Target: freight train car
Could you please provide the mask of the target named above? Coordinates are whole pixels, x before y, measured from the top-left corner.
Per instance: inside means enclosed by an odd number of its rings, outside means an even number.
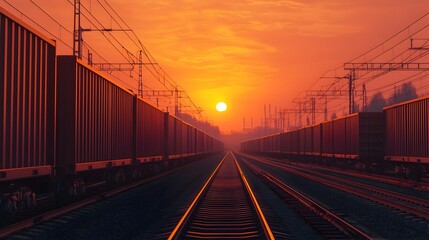
[[[341,118],[311,126],[287,132],[255,139],[242,143],[241,148],[242,152],[256,153],[281,156],[302,161],[307,161],[340,166],[360,168],[376,167],[377,163],[383,158],[384,150],[384,115],[381,113],[357,113]],[[281,150],[280,154],[269,144],[277,144],[276,139],[280,137]],[[262,142],[266,143],[261,145]]]
[[[28,204],[32,204],[34,195],[29,188],[19,187],[21,182],[26,181],[33,189],[37,186],[50,186],[44,183],[50,178],[54,161],[55,131],[55,94],[56,78],[55,74],[56,64],[56,46],[54,42],[0,7],[0,75],[2,79],[0,84],[0,187],[3,197],[17,199]],[[12,181],[16,183],[14,185],[8,184]]]
[[[364,168],[369,167],[375,163],[379,162],[383,155],[383,141],[384,137],[383,122],[384,122],[383,113],[355,113],[341,118],[326,122],[320,124],[320,128],[316,130],[313,129],[313,135],[321,135],[320,153],[324,161],[339,166],[343,165],[349,167]]]
[[[168,113],[163,112],[151,104],[137,97],[134,98],[135,104],[135,121],[133,124],[134,128],[134,132],[136,136],[135,144],[136,157],[135,155],[136,164],[141,164],[149,162],[160,161],[168,157],[168,153],[166,153],[166,144],[165,139],[169,138],[168,131]]]
[[[396,162],[397,170],[406,175],[410,174],[414,175],[418,178],[422,171],[429,171],[429,96],[402,103],[391,106],[384,109],[386,121],[385,126],[386,137],[385,140],[385,159],[389,162]]]
[[[58,56],[57,99],[57,151],[55,170],[58,176],[67,176],[66,182],[72,181],[72,186],[83,186],[81,175],[89,174],[93,176],[97,169],[100,175],[108,175],[107,179],[118,179],[124,176],[122,167],[131,165],[133,157],[133,134],[134,130],[133,121],[134,113],[133,109],[134,97],[128,90],[124,89],[113,83],[101,73],[83,63],[74,56]],[[143,125],[149,122],[154,123],[152,130],[163,129],[163,124],[151,119],[156,117],[163,121],[163,114],[155,115],[149,110],[147,114],[148,121],[144,121]],[[156,149],[157,139],[152,139],[151,144],[148,149]],[[115,167],[121,166],[120,170]],[[83,189],[79,187],[76,191]],[[84,177],[89,180],[89,176]],[[162,133],[159,138],[163,137]]]
[[[201,155],[204,154],[204,132],[201,131],[197,129],[196,138],[196,153],[197,155]]]

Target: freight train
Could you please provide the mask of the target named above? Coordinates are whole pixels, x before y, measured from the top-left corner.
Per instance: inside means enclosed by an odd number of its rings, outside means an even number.
[[[418,179],[429,170],[429,96],[383,108],[383,112],[360,112],[337,119],[299,129],[250,140],[241,143],[241,152],[284,157],[294,160],[351,168],[371,170],[394,174],[398,174],[402,177]]]
[[[89,66],[74,56],[56,56],[56,43],[0,7],[0,75],[2,79],[0,86],[0,204],[2,210],[14,211],[21,206],[30,207],[35,204],[35,192],[49,192],[69,196],[84,192],[87,185],[98,181],[117,182],[122,180],[135,178],[145,174],[167,168],[172,168],[194,159],[224,151],[223,143],[170,114],[162,111],[135,95],[130,91],[116,84],[102,73]]]

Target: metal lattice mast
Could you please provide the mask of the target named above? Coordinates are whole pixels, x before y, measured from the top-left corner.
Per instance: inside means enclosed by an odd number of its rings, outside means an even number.
[[[139,70],[138,81],[138,95],[139,97],[143,97],[143,89],[142,72],[143,63],[142,58],[142,50],[140,50],[139,53],[139,67],[138,72]]]
[[[80,59],[82,59],[82,33],[80,25],[80,0],[75,0],[74,3],[74,38],[73,43],[74,41],[73,48],[73,54],[79,58]]]
[[[385,73],[393,71],[425,71],[429,70],[429,63],[402,62],[393,63],[391,62],[380,62],[376,63],[372,62],[373,63],[344,63],[344,70],[350,70],[349,79],[349,112],[352,113],[354,112],[354,101],[355,83],[355,79],[357,79],[355,75],[356,71],[384,71]],[[364,104],[363,109],[366,109],[366,90],[363,86],[363,92]]]
[[[354,70],[351,70],[349,76],[349,95],[349,114],[355,113],[354,112],[354,94],[355,86],[354,82],[355,78],[355,74]]]

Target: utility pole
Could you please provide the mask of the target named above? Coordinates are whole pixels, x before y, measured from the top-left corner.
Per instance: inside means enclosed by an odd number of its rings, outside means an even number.
[[[139,53],[139,64],[140,62],[138,72],[139,72],[138,79],[138,96],[142,97],[143,91],[143,80],[142,78],[143,74],[142,67],[143,63],[142,58],[142,50],[140,50]]]
[[[80,59],[82,59],[82,54],[81,49],[82,51],[82,33],[80,25],[80,0],[75,0],[74,3],[74,31],[73,36],[74,34],[73,54],[76,56]]]
[[[312,121],[312,125],[315,124],[315,116],[316,112],[315,108],[316,110],[315,102],[315,98],[311,98],[311,107]]]
[[[277,126],[278,121],[277,116],[277,108],[275,105],[274,112],[274,128],[277,129],[278,125]]]
[[[429,63],[404,62],[399,62],[395,63],[389,62],[380,62],[376,63],[372,62],[373,63],[345,63],[343,68],[346,70],[350,70],[349,79],[349,112],[352,113],[354,109],[353,107],[354,103],[354,93],[356,74],[355,76],[356,71],[382,71],[385,73],[393,71],[425,71],[429,70]],[[366,102],[366,90],[364,87],[364,98]],[[365,102],[365,107],[367,106]]]
[[[362,89],[363,94],[362,99],[363,103],[362,110],[364,112],[366,112],[367,107],[366,92],[366,84],[364,83],[363,82]]]
[[[245,117],[243,117],[243,133],[245,129]]]
[[[98,67],[102,71],[130,71],[134,70],[134,65],[138,65],[138,96],[141,97],[143,96],[143,84],[142,80],[143,70],[142,71],[143,65],[157,65],[157,63],[143,63],[142,54],[143,50],[139,51],[138,63],[133,62],[111,64],[97,63],[93,63],[93,54],[88,51],[88,65]],[[82,42],[83,44],[82,33],[85,32],[97,31],[101,32],[124,31],[131,31],[131,29],[109,29],[105,28],[101,29],[85,29],[81,27],[80,15],[81,15],[80,7],[81,5],[80,0],[74,0],[74,40],[73,51],[74,55],[78,57],[78,59],[82,59]],[[129,53],[127,50],[127,54]]]
[[[175,115],[177,118],[179,111],[179,92],[177,86],[175,86],[175,91],[174,89],[175,97]]]
[[[351,70],[349,76],[349,114],[352,114],[354,111],[354,92],[355,88],[354,83],[355,78],[354,74],[355,74],[354,70]]]
[[[325,100],[324,115],[324,121],[327,121],[328,117],[328,110],[327,103],[328,105],[327,97],[325,94],[324,100]]]
[[[88,65],[91,66],[93,65],[93,57],[92,59],[93,55],[88,49]]]
[[[397,96],[396,85],[394,85],[394,102],[396,105],[397,101]]]
[[[266,135],[267,126],[267,122],[266,109],[266,105],[264,105],[264,132]]]

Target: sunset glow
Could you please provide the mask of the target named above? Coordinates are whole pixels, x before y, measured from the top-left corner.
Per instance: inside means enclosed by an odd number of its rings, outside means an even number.
[[[424,14],[429,11],[427,0],[399,1],[384,0],[376,1],[365,0],[361,1],[327,0],[323,1],[285,0],[207,1],[187,0],[140,1],[136,0],[124,1],[113,0],[108,1],[136,33],[150,52],[170,75],[185,89],[196,105],[202,108],[206,120],[220,127],[221,132],[228,133],[232,130],[242,130],[244,117],[248,124],[253,118],[253,126],[261,126],[264,115],[264,104],[268,115],[268,104],[274,116],[275,109],[289,108],[293,98],[310,87],[326,72],[343,64],[385,40]],[[66,1],[38,0],[38,4],[59,21],[69,30],[73,30],[73,7]],[[45,26],[71,46],[73,36],[62,30],[27,1],[9,1],[27,14],[42,22],[46,22]],[[101,33],[93,32],[84,32],[84,41],[101,48],[97,50],[107,57],[116,54],[114,50],[110,51],[103,50],[103,44],[98,44]],[[229,104],[237,107],[220,115],[213,106],[222,99],[227,98]],[[99,13],[103,16],[103,9],[96,3],[86,0],[81,0],[83,4],[94,13]],[[144,85],[154,89],[160,88],[145,70],[143,76]],[[98,20],[108,27],[115,28],[115,24],[108,15]],[[72,54],[71,50],[58,41],[58,54]],[[14,12],[3,0],[0,5]],[[84,18],[81,25],[88,28],[89,24]],[[133,80],[126,83],[137,87],[136,82]],[[346,112],[339,105],[338,112]],[[379,85],[367,86],[369,90]],[[124,43],[133,47],[133,43]]]

